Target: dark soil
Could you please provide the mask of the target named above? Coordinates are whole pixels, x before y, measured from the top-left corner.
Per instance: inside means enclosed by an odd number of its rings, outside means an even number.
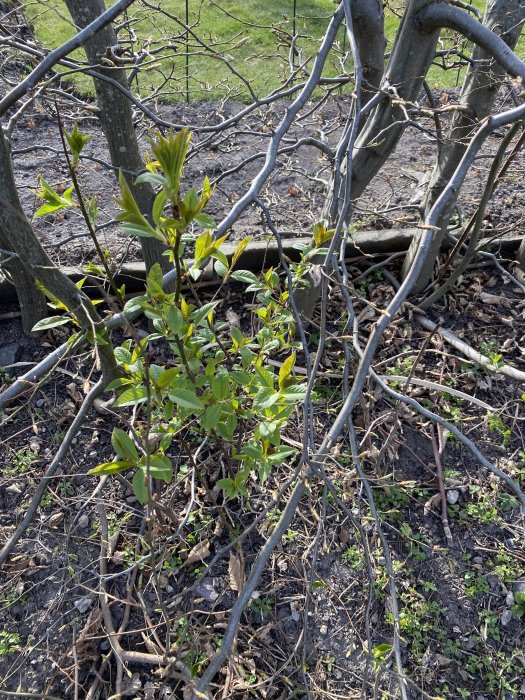
[[[263,163],[269,137],[282,116],[288,103],[277,103],[271,107],[258,111],[210,142],[206,134],[193,136],[193,148],[185,170],[186,184],[200,184],[206,174],[212,182],[219,180],[208,210],[219,222],[244,193]],[[408,128],[391,158],[356,205],[355,230],[408,227],[417,224],[419,204],[437,151],[437,141],[417,130]],[[275,223],[283,236],[307,236],[321,215],[325,199],[324,181],[329,179],[329,160],[314,146],[303,146],[294,156],[279,156],[277,166],[263,191],[263,199],[270,203]],[[16,177],[25,211],[30,217],[39,206],[35,195],[41,175],[59,190],[70,185],[55,115],[42,108],[20,119],[13,134],[12,145]],[[80,129],[90,136],[80,170],[84,197],[96,197],[99,205],[100,244],[109,250],[116,264],[140,257],[139,243],[123,238],[117,226],[107,226],[116,212],[117,183],[114,174],[107,166],[109,159],[103,136],[97,120],[84,117],[80,120]],[[96,258],[79,210],[73,208],[32,221],[40,239],[56,261],[63,265],[81,264]],[[487,210],[484,232],[487,237],[525,234],[524,198],[522,192],[524,157],[522,152],[513,163]],[[323,137],[334,148],[344,123],[349,102],[346,97],[332,99],[292,128],[288,138]],[[160,105],[159,116],[173,123],[199,127],[215,124],[236,114],[244,105],[228,102],[220,105],[215,103]],[[496,133],[487,142],[463,189],[458,213],[468,218],[479,200],[491,160],[486,157],[497,150],[502,134]],[[258,238],[269,234],[257,208],[248,208],[230,233],[232,241],[248,235]],[[63,115],[66,130],[71,130],[75,115]],[[239,172],[224,177],[227,172],[240,166]],[[145,136],[141,141],[144,151],[149,150]],[[250,158],[257,154],[264,156],[250,162]],[[424,126],[429,129],[433,126],[429,120]]]

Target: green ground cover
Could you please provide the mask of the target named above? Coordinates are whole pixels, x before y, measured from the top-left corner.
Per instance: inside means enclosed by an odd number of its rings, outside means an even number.
[[[248,80],[259,97],[280,86],[289,74],[289,39],[293,26],[293,0],[245,0],[241,4],[235,0],[220,0],[218,4],[209,0],[188,0],[189,23],[193,30],[188,41],[189,86],[190,100],[221,99],[231,91],[231,96],[246,101],[251,99],[243,78]],[[184,99],[186,95],[184,29],[174,20],[155,12],[139,3],[130,14],[131,21],[120,33],[121,42],[135,38],[135,51],[147,40],[152,50],[151,59],[146,61],[135,83],[135,89],[143,97],[155,89],[163,100]],[[47,47],[54,48],[73,35],[75,30],[62,0],[42,0],[26,3],[27,12],[37,37]],[[297,44],[303,60],[315,54],[334,8],[333,0],[297,0],[296,31],[300,34]],[[458,69],[446,70],[434,65],[427,78],[431,87],[449,88],[461,84],[462,71]],[[341,30],[325,70],[325,76],[338,75],[348,45]],[[395,35],[399,20],[396,14],[405,3],[389,3],[394,10],[387,13],[386,30],[389,48]],[[186,0],[163,0],[162,9],[185,22]],[[85,94],[93,94],[92,82],[87,76],[77,76],[73,78],[76,89]],[[154,52],[166,38],[172,38],[174,49],[161,59]],[[221,58],[212,56],[197,40],[213,46],[217,54],[227,60],[239,74],[235,76]],[[164,77],[170,75],[177,80],[175,89],[160,87]],[[485,0],[475,0],[474,4],[483,9]],[[523,41],[517,51],[523,56],[525,47]],[[448,44],[445,33],[444,47]]]

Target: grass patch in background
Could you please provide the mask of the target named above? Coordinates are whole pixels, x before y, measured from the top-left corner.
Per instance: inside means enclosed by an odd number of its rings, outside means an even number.
[[[280,86],[289,74],[288,51],[284,32],[292,33],[293,19],[293,0],[246,0],[242,3],[232,0],[220,0],[218,5],[211,1],[189,0],[189,19],[195,35],[227,59],[239,74],[250,82],[257,96],[261,97]],[[120,40],[124,43],[135,36],[135,49],[148,40],[153,53],[163,37],[173,38],[172,55],[161,60],[147,60],[134,83],[134,90],[143,98],[157,88],[157,99],[164,101],[182,100],[186,98],[184,29],[176,22],[137,3],[128,16],[134,20],[120,32]],[[220,59],[211,55],[190,34],[189,41],[189,89],[190,101],[223,99],[226,95],[244,101],[251,101],[249,91],[241,79],[233,74]],[[64,3],[60,0],[43,0],[26,3],[26,11],[39,41],[46,47],[55,48],[73,35],[75,31]],[[296,30],[300,36],[297,43],[303,59],[314,56],[334,10],[334,0],[297,0]],[[427,77],[430,87],[444,89],[461,85],[464,69],[445,70],[433,65]],[[343,54],[348,45],[342,28],[323,75],[332,77],[340,73]],[[185,0],[164,0],[161,8],[185,21]],[[76,74],[72,80],[76,90],[83,95],[92,96],[94,92],[91,78]],[[400,19],[391,11],[387,11],[386,30],[389,51]],[[405,2],[391,3],[395,13],[400,13]],[[450,44],[447,40],[453,33],[444,31],[443,49]],[[171,86],[162,87],[163,77],[172,76]],[[519,55],[524,56],[525,43],[522,39],[518,48]],[[474,4],[480,9],[484,8],[485,0],[475,0]],[[73,55],[78,59],[83,57],[83,51]]]

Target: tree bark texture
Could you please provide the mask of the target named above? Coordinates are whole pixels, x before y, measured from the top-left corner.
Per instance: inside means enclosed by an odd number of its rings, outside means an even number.
[[[353,0],[351,6],[353,27],[363,72],[363,81],[361,98],[363,103],[373,96],[379,87],[383,76],[385,63],[384,54],[386,42],[384,32],[384,21],[383,2],[379,0]]]
[[[23,211],[16,187],[8,145],[1,128],[0,131],[0,197],[2,205],[0,209],[0,233],[2,246],[16,254],[18,262],[23,265],[23,271],[18,268],[23,276],[24,282],[22,286],[25,294],[30,281],[35,285],[35,279],[51,294],[58,299],[76,316],[83,331],[87,333],[103,327],[102,321],[88,297],[65,275],[53,263],[41,245]],[[99,346],[99,356],[103,372],[109,377],[114,373],[115,365],[112,347],[108,339],[106,346]]]
[[[424,205],[424,212],[426,216],[448,182],[461,160],[472,136],[482,120],[490,114],[506,72],[483,47],[475,46],[462,88],[459,103],[465,109],[454,112],[448,137],[443,147],[432,173]],[[485,27],[501,37],[510,49],[514,49],[519,38],[525,18],[525,2],[521,0],[489,0],[483,22]],[[429,283],[436,258],[439,252],[455,202],[451,202],[451,206],[444,212],[439,223],[440,230],[435,232],[429,254],[421,275],[414,289],[415,293],[422,291]],[[403,269],[404,276],[408,273],[417,249],[417,241],[414,241],[406,257]]]
[[[47,304],[44,296],[36,286],[33,277],[29,275],[17,256],[2,262],[2,272],[15,288],[21,315],[23,330],[26,335],[32,335],[32,329],[36,323],[47,316]],[[9,252],[14,252],[11,243],[12,238],[14,234],[13,230],[6,229],[4,217],[0,216],[0,247]],[[3,178],[0,174],[0,208],[7,208],[3,191]],[[16,230],[16,219],[10,217],[9,222]],[[5,258],[2,253],[0,257]]]
[[[150,216],[154,195],[153,189],[148,185],[135,185],[132,177],[125,171],[138,172],[144,168],[134,128],[131,104],[124,94],[105,81],[94,79],[99,117],[108,145],[112,165],[122,169],[133,194],[141,210],[146,216]],[[118,38],[112,25],[107,25],[86,42],[84,47],[89,63],[101,73],[113,79],[127,89],[129,88],[126,71],[116,64],[115,51],[118,47]],[[101,15],[106,9],[103,0],[66,0],[67,7],[76,25],[81,29]],[[157,261],[161,266],[166,273],[171,267],[167,257],[161,255],[165,249],[158,240],[146,238],[139,238],[147,270]]]
[[[352,170],[351,199],[354,200],[361,196],[370,182],[392,153],[406,126],[405,114],[399,103],[403,101],[412,101],[416,99],[434,57],[440,29],[426,29],[417,22],[417,13],[434,0],[409,0],[404,13],[381,85],[385,93],[379,104],[369,115],[356,141],[352,161]],[[336,222],[344,197],[345,170],[347,165],[343,163],[342,172],[336,173],[330,185],[328,205],[324,213],[332,226]],[[383,32],[375,40],[383,47]]]

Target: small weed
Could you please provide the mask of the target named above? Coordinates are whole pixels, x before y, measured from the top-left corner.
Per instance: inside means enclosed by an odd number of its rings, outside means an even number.
[[[488,357],[492,365],[496,368],[501,367],[504,363],[502,354],[498,350],[496,345],[493,341],[489,341],[480,344],[480,353]]]
[[[273,607],[272,599],[266,596],[262,596],[253,600],[250,606],[253,611],[258,615],[260,615],[262,621],[263,620],[271,615]]]
[[[460,659],[463,653],[462,648],[461,642],[457,639],[447,638],[444,643],[443,650],[444,654],[457,660]]]
[[[357,572],[364,570],[365,566],[365,562],[364,553],[361,547],[357,545],[353,545],[346,550],[342,555],[343,560],[346,561],[349,566]]]
[[[483,610],[479,612],[479,619],[485,629],[485,637],[492,639],[497,642],[499,642],[501,637],[500,638],[499,622],[497,614],[490,610]]]
[[[298,532],[291,529],[289,529],[283,536],[283,540],[286,542],[291,542],[295,541],[298,536]]]
[[[17,602],[21,605],[25,605],[27,601],[27,596],[21,595],[15,586],[8,591],[0,596],[0,606],[5,607],[9,607]]]
[[[400,592],[399,599],[402,608],[399,614],[401,633],[408,643],[411,654],[418,658],[422,655],[428,645],[429,634],[438,626],[441,613],[440,607],[436,602],[427,600],[413,588],[409,587],[407,591]],[[393,624],[393,613],[388,613],[386,617],[388,624]]]
[[[5,476],[16,476],[27,473],[29,469],[39,458],[36,452],[29,449],[22,449],[15,452],[10,459],[3,469]]]
[[[14,654],[19,649],[20,635],[15,632],[9,632],[3,629],[0,633],[0,656],[6,656],[8,657]]]
[[[48,510],[52,508],[55,502],[55,498],[53,494],[51,492],[47,491],[42,497],[40,503],[40,507],[44,509],[44,510]]]
[[[466,507],[466,513],[471,517],[483,524],[487,524],[495,522],[498,518],[498,512],[490,495],[482,491],[481,487],[477,485],[471,485],[469,488],[469,493],[474,496],[477,496],[477,501],[468,503]]]
[[[478,599],[490,591],[490,587],[485,575],[476,570],[469,570],[464,574],[465,590],[466,594],[470,597]]]
[[[410,498],[404,490],[394,485],[385,485],[379,492],[376,497],[376,506],[381,518],[385,518],[388,516],[390,520],[402,520],[402,514],[401,509],[410,504]]]
[[[502,446],[507,446],[510,441],[511,434],[511,430],[505,426],[501,419],[498,415],[490,412],[487,416],[487,424],[491,432],[497,433],[501,436],[502,440]]]
[[[409,556],[416,562],[421,562],[425,560],[426,556],[424,552],[424,548],[426,544],[420,534],[414,532],[408,523],[402,523],[400,527],[401,535],[409,541]]]
[[[519,619],[525,616],[525,592],[518,591],[515,595],[515,604],[512,608],[512,612],[515,617]]]
[[[498,496],[498,504],[500,509],[504,512],[508,512],[513,510],[519,506],[519,503],[515,496],[506,492],[504,492]]]
[[[402,359],[397,361],[395,365],[391,365],[387,366],[386,370],[386,374],[396,376],[394,375],[403,376],[409,376],[413,368],[414,364],[414,359],[411,357],[406,357]],[[390,382],[391,386],[395,388],[396,387],[400,386],[400,382]]]
[[[525,572],[523,568],[506,552],[502,545],[494,558],[489,559],[489,564],[493,573],[499,577],[507,585],[523,576]]]

